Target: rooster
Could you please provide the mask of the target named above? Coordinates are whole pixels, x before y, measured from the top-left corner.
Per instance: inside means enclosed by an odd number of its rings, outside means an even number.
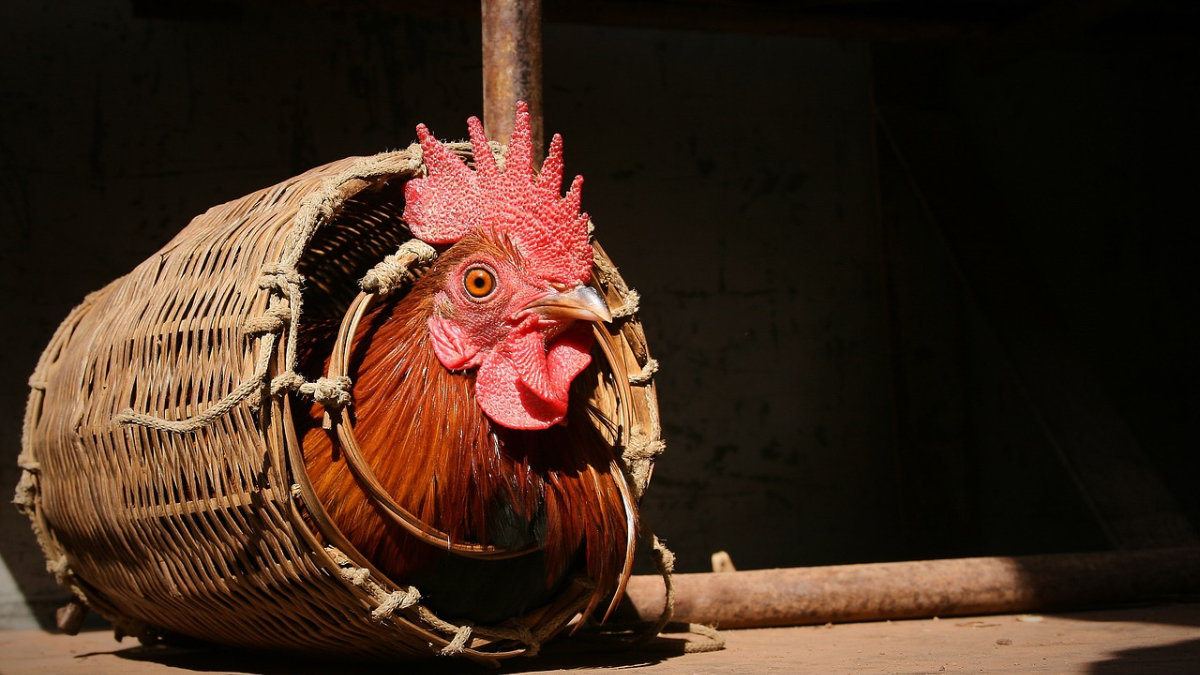
[[[582,572],[597,585],[583,616],[587,616],[607,597],[611,613],[630,574],[637,518],[626,479],[615,462],[613,448],[597,428],[585,391],[572,391],[571,382],[591,363],[592,323],[612,320],[606,303],[590,285],[592,258],[585,213],[580,213],[581,176],[562,196],[562,139],[556,134],[540,174],[533,169],[528,111],[521,103],[503,170],[496,164],[478,118],[467,121],[477,169],[473,171],[420,124],[416,129],[429,175],[406,183],[404,219],[414,235],[442,251],[434,264],[401,298],[381,298],[359,324],[352,360],[355,430],[362,456],[390,497],[425,524],[452,539],[511,554],[487,560],[459,556],[407,532],[369,500],[344,461],[336,436],[318,424],[324,409],[313,406],[302,441],[306,466],[315,491],[332,520],[350,542],[395,583],[416,585],[426,605],[443,616],[493,624],[546,603],[574,572]]]

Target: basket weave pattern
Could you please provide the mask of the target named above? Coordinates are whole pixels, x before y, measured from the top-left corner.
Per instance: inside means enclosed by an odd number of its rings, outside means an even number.
[[[60,326],[31,377],[17,502],[28,514],[58,580],[125,633],[147,638],[174,633],[235,645],[390,658],[452,653],[486,661],[531,652],[565,625],[588,595],[584,582],[571,585],[549,606],[497,628],[448,625],[419,603],[419,591],[372,577],[365,562],[329,545],[303,521],[305,476],[295,474],[299,452],[289,414],[296,392],[335,402],[347,393],[336,383],[306,380],[295,372],[302,320],[340,317],[359,290],[358,280],[412,236],[401,221],[404,181],[423,174],[420,148],[335,162],[213,209],[193,220],[176,238],[131,273],[87,297]],[[592,402],[628,426],[616,437],[636,496],[641,497],[662,444],[650,359],[636,312],[637,294],[629,289],[598,245],[593,276],[619,318],[610,329],[619,359],[596,382]],[[615,386],[617,376],[631,386]]]

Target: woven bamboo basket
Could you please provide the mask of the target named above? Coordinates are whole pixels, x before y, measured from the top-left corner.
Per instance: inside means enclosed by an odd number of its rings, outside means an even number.
[[[31,518],[52,573],[83,602],[113,623],[117,632],[146,639],[182,635],[230,645],[391,659],[453,653],[484,662],[536,652],[541,643],[561,632],[587,601],[587,583],[572,582],[550,604],[496,627],[460,626],[443,621],[419,602],[419,591],[384,579],[354,550],[337,546],[339,532],[316,532],[303,515],[315,508],[290,413],[297,396],[333,397],[324,378],[308,383],[294,371],[306,320],[342,317],[360,292],[359,281],[388,257],[395,277],[397,250],[412,237],[402,221],[404,182],[424,173],[419,145],[406,150],[335,162],[205,212],[134,271],[87,297],[58,328],[31,378],[16,502]],[[662,446],[651,360],[636,312],[637,295],[623,281],[602,249],[594,244],[593,284],[605,295],[617,318],[606,329],[610,353],[597,355],[594,375],[587,380],[593,403],[621,425],[611,437],[639,502]],[[469,159],[470,146],[451,143],[452,150]]]

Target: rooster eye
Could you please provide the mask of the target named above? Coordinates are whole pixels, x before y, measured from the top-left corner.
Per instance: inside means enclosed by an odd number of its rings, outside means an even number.
[[[468,270],[464,278],[464,286],[467,293],[472,297],[478,299],[484,298],[491,294],[495,288],[496,282],[495,277],[491,271],[482,267],[474,267]]]

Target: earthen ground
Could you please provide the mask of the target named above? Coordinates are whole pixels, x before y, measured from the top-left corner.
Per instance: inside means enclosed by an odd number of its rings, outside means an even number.
[[[93,631],[70,636],[40,631],[0,631],[0,675],[114,674],[131,675],[185,675],[189,673],[226,673],[240,675],[315,675],[350,674],[531,672],[588,674],[630,669],[647,675],[674,673],[693,674],[852,673],[857,675],[927,673],[1181,674],[1200,673],[1200,604],[1184,603],[1060,614],[1010,615],[723,631],[728,647],[721,652],[680,654],[684,641],[699,639],[672,634],[638,650],[622,650],[610,644],[560,643],[547,647],[541,657],[508,662],[498,671],[444,658],[422,664],[364,665],[204,646],[192,647],[142,646],[130,637],[118,643],[109,631]]]

